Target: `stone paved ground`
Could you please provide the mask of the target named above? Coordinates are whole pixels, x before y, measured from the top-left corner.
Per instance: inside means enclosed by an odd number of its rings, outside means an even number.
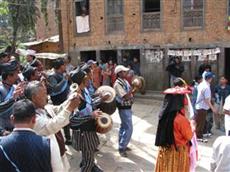
[[[156,100],[137,99],[133,107],[134,116],[133,117],[133,121],[134,129],[132,139],[130,143],[130,147],[132,148],[132,152],[129,152],[128,158],[124,158],[119,156],[117,149],[117,139],[120,121],[119,116],[117,112],[112,115],[113,121],[114,123],[112,131],[105,135],[100,135],[101,144],[99,148],[100,151],[96,154],[96,159],[98,164],[103,168],[105,172],[150,172],[154,171],[154,167],[156,162],[157,152],[157,147],[154,146],[155,136],[158,120],[158,113],[160,108],[161,102]],[[214,135],[207,144],[199,144],[199,161],[197,169],[197,172],[205,172],[209,170],[209,164],[212,151],[211,146],[213,142],[218,135],[225,134],[214,130]],[[68,151],[70,155],[68,156],[70,160],[71,166],[71,172],[76,172],[80,171],[79,165],[80,161],[80,153],[73,150],[71,146],[70,146]]]

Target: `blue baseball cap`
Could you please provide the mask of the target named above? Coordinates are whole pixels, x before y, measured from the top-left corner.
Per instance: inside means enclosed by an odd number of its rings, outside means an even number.
[[[215,78],[215,76],[213,72],[209,72],[205,73],[205,77],[204,75],[205,79]]]

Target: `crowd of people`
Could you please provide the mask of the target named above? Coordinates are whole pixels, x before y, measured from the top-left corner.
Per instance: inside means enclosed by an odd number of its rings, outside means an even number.
[[[159,147],[159,151],[155,171],[160,172],[165,171],[169,172],[180,171],[188,171],[193,172],[196,168],[196,163],[198,159],[198,142],[208,143],[208,138],[213,135],[213,126],[216,129],[221,131],[226,136],[221,136],[217,138],[213,145],[213,153],[210,166],[210,171],[214,172],[225,171],[230,171],[228,163],[230,142],[229,141],[229,112],[230,108],[229,104],[230,96],[230,87],[227,79],[225,76],[221,76],[218,84],[216,86],[213,81],[216,75],[212,72],[212,68],[207,57],[200,66],[197,72],[198,74],[192,85],[188,85],[181,77],[184,70],[183,64],[177,56],[176,58],[171,59],[167,68],[165,69],[169,72],[171,88],[164,91],[165,96],[163,105],[159,115],[159,120],[156,137],[155,145]]]
[[[103,85],[113,86],[116,93],[115,99],[121,120],[121,125],[119,133],[119,140],[118,149],[121,156],[128,157],[127,151],[132,150],[128,147],[132,134],[132,113],[131,109],[133,102],[133,95],[135,91],[131,88],[130,83],[134,74],[129,74],[130,68],[120,65],[114,64],[112,60],[99,64],[93,60],[89,60],[80,64],[75,67],[71,64],[71,59],[68,55],[65,59],[55,59],[52,63],[52,70],[45,71],[44,67],[40,60],[35,57],[34,51],[28,50],[26,56],[26,64],[23,65],[13,57],[10,53],[4,52],[0,53],[0,75],[1,73],[0,85],[0,170],[5,172],[14,171],[68,171],[70,167],[66,154],[66,145],[72,145],[75,150],[80,151],[82,155],[82,159],[79,165],[82,172],[99,172],[103,171],[95,162],[94,156],[100,142],[96,129],[96,119],[103,113],[97,106],[108,98],[108,95],[101,93],[96,93],[96,90]]]
[[[131,150],[128,146],[133,132],[132,115],[132,107],[134,100],[135,88],[131,87],[132,78],[136,75],[140,75],[140,67],[137,57],[131,63],[125,59],[122,65],[118,65],[111,60],[99,63],[91,59],[74,67],[71,63],[71,59],[68,55],[65,59],[55,59],[52,64],[52,69],[46,72],[40,60],[35,57],[33,51],[28,51],[26,58],[27,63],[23,65],[7,52],[0,53],[0,72],[1,76],[0,91],[0,171],[68,171],[70,167],[66,154],[66,145],[72,145],[74,149],[81,152],[82,159],[79,165],[82,172],[99,172],[103,171],[95,162],[94,156],[100,142],[96,129],[96,119],[103,113],[97,106],[108,98],[108,94],[96,93],[97,89],[103,85],[113,87],[116,93],[115,100],[121,122],[118,141],[118,150],[121,156],[126,157]],[[227,135],[217,138],[213,146],[213,155],[211,163],[211,171],[229,171],[228,165],[228,148],[230,144],[230,87],[226,78],[222,76],[216,86],[213,82],[215,76],[207,58],[199,68],[198,74],[191,86],[187,84],[181,77],[184,70],[183,64],[178,57],[170,60],[167,70],[169,72],[171,88],[164,91],[165,96],[162,108],[159,115],[159,121],[156,136],[155,145],[159,147],[159,151],[155,171],[159,172],[190,171],[195,171],[198,155],[197,142],[208,143],[208,138],[213,135],[212,128],[214,127]]]

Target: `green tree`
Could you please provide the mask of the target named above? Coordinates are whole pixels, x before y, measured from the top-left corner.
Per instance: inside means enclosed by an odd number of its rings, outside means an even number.
[[[36,6],[36,0],[0,0],[0,16],[5,15],[4,21],[6,22],[10,32],[10,43],[13,49],[12,50],[14,51],[18,40],[25,36],[25,35],[29,37],[35,33],[35,26],[38,15],[39,17],[38,9]]]

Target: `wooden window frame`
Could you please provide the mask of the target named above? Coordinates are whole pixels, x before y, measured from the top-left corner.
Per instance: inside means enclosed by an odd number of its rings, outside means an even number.
[[[73,34],[75,37],[88,36],[90,35],[92,30],[91,29],[91,18],[90,5],[91,7],[90,3],[90,0],[89,1],[89,10],[88,8],[89,12],[89,24],[90,30],[87,32],[81,33],[77,33],[77,29],[76,25],[77,27],[76,16],[76,7],[75,2],[76,2],[78,1],[74,0],[72,2],[73,6],[72,4],[73,9],[72,7],[73,13],[73,28],[74,34]]]
[[[181,0],[181,29],[182,31],[197,30],[204,30],[205,28],[205,18],[206,4],[206,0],[203,0],[203,7],[202,16],[203,14],[202,26],[184,26],[184,0]]]
[[[144,25],[143,21],[144,21],[143,17],[144,19],[143,15],[144,17],[144,0],[142,0],[140,1],[141,5],[140,3],[141,11],[141,31],[144,32],[153,32],[153,31],[157,32],[162,31],[162,26],[163,10],[163,2],[164,1],[160,0],[160,13],[159,11],[160,17],[160,27],[158,28],[149,28],[145,29],[143,23]],[[154,13],[158,13],[156,12],[151,12]]]
[[[120,34],[125,32],[125,19],[124,14],[125,16],[124,10],[125,0],[120,0],[122,1],[123,11],[123,15],[117,16],[118,17],[122,17],[123,19],[123,29],[119,31],[108,31],[108,18],[109,18],[107,14],[108,8],[108,0],[104,0],[105,8],[105,15],[104,13],[105,17],[105,33],[109,35],[112,34]]]

